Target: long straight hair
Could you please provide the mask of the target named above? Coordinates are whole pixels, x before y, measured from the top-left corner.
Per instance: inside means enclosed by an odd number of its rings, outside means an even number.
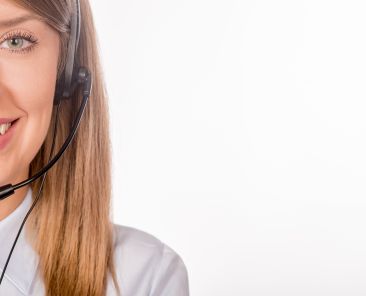
[[[40,268],[47,296],[100,296],[106,294],[107,280],[110,274],[118,292],[119,291],[113,261],[113,231],[110,214],[111,180],[111,161],[107,96],[98,50],[98,42],[91,10],[88,0],[80,0],[81,17],[81,25],[79,46],[76,58],[79,64],[88,68],[93,76],[93,88],[76,136],[65,153],[54,167],[48,172],[41,197],[27,225],[27,232],[33,234],[34,239],[33,244],[40,258]],[[60,54],[58,64],[58,78],[63,70],[65,64],[66,50],[70,32],[69,25],[71,14],[75,7],[75,0],[14,0],[14,2],[44,18],[46,22],[60,34]],[[70,100],[62,101],[59,112],[59,119],[55,147],[61,147],[69,132],[82,98],[79,91]],[[47,163],[52,143],[52,129],[51,127],[42,146],[30,165],[30,175],[36,173]],[[31,185],[34,198],[40,186],[40,179]],[[50,125],[52,127],[55,119],[55,108],[54,108]]]

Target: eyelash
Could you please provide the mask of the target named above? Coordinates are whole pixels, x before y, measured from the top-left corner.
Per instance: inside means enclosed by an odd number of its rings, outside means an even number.
[[[29,33],[25,32],[17,31],[15,32],[9,33],[6,35],[4,40],[0,42],[0,44],[11,39],[24,39],[32,44],[30,46],[20,49],[6,49],[13,53],[27,53],[34,49],[35,45],[37,45],[39,40]]]

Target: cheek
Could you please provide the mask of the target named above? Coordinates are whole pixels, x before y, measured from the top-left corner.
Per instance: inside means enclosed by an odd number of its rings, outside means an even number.
[[[25,116],[23,117],[22,128],[21,147],[27,147],[31,153],[30,158],[33,158],[41,146],[47,134],[52,113],[53,101],[56,79],[57,57],[44,56],[44,58],[32,67],[23,67],[24,71],[13,77],[19,77],[21,82],[19,87],[17,87],[17,95],[19,106]]]
[[[19,127],[20,134],[18,140],[19,145],[22,149],[22,151],[18,151],[20,155],[26,155],[26,162],[29,163],[34,157],[40,148],[45,138],[48,131],[50,121],[52,112],[52,94],[54,93],[49,93],[47,97],[46,96],[37,98],[38,100],[28,103],[30,104],[23,105],[23,109],[25,116],[21,119]]]
[[[49,129],[52,112],[57,71],[58,47],[54,47],[54,51],[49,51],[41,50],[30,53],[28,57],[14,57],[0,60],[0,94],[1,100],[4,107],[0,114],[5,116],[20,116],[17,129],[11,144],[5,153],[0,153],[0,162],[6,166],[7,170],[10,174],[6,177],[0,173],[0,179],[9,177],[18,174],[18,171],[27,169],[41,147]]]

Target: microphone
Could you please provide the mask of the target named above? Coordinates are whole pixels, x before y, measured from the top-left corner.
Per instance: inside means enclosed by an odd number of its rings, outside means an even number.
[[[46,166],[41,169],[41,170],[31,177],[21,182],[14,185],[12,184],[8,184],[0,187],[0,200],[3,200],[10,196],[14,194],[16,190],[33,182],[46,173],[50,169],[52,168],[54,164],[58,161],[65,151],[70,144],[74,137],[78,128],[88,100],[91,92],[92,84],[92,79],[91,74],[88,69],[84,67],[80,67],[77,78],[77,83],[83,84],[82,93],[83,99],[73,124],[69,135],[62,146],[57,154],[48,162]]]

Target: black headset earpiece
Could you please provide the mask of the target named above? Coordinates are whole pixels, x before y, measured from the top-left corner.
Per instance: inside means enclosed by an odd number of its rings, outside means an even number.
[[[75,90],[78,83],[79,71],[80,71],[78,61],[75,60],[75,56],[77,55],[77,51],[80,37],[80,23],[81,17],[80,8],[80,4],[79,0],[75,1],[76,8],[73,13],[71,17],[70,24],[70,36],[68,44],[65,68],[57,82],[56,85],[54,105],[58,104],[60,100],[69,99]]]

